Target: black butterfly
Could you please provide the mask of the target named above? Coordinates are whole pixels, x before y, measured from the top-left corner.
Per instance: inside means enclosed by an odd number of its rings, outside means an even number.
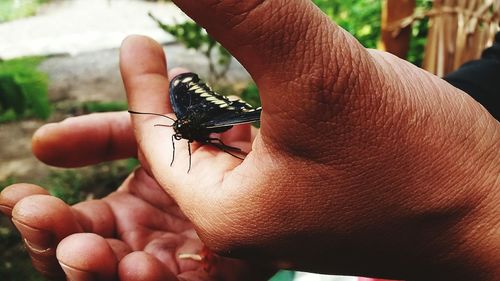
[[[183,73],[173,78],[170,83],[170,99],[173,110],[178,120],[176,120],[162,114],[140,112],[129,110],[131,114],[144,114],[162,116],[175,122],[171,125],[165,125],[157,124],[157,126],[173,127],[175,134],[172,135],[173,155],[171,165],[173,164],[175,153],[175,144],[174,140],[179,140],[184,139],[188,140],[189,158],[189,171],[191,167],[191,149],[190,144],[195,141],[204,144],[212,145],[235,157],[242,159],[229,151],[231,150],[241,152],[239,148],[229,146],[223,143],[221,139],[209,137],[213,133],[221,133],[227,131],[234,125],[256,122],[260,120],[261,108],[255,108],[238,98],[234,99],[226,97],[215,92],[194,73]]]

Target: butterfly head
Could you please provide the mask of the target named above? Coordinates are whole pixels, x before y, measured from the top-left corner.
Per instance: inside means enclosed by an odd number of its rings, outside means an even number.
[[[175,133],[174,137],[178,140],[183,139],[193,140],[194,138],[194,134],[197,130],[193,130],[193,121],[188,118],[182,118],[184,119],[179,119],[174,122],[173,127]]]

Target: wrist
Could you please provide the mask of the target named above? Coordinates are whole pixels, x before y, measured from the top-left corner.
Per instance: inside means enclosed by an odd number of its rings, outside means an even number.
[[[498,122],[496,122],[497,129],[493,131],[497,137],[493,144],[484,144],[482,158],[477,160],[478,170],[477,176],[470,183],[467,187],[475,191],[474,195],[478,198],[476,202],[470,202],[476,205],[458,226],[457,231],[461,232],[461,241],[457,248],[457,254],[461,256],[465,263],[464,269],[468,266],[474,269],[474,280],[496,280],[500,274],[500,229],[500,175],[499,170],[500,148]]]
[[[499,138],[500,134],[499,123],[481,112],[467,138],[463,140],[461,152],[457,151],[450,160],[455,159],[454,168],[450,169],[450,175],[456,179],[443,190],[449,190],[448,197],[460,194],[455,198],[454,211],[450,213],[458,218],[452,220],[448,227],[442,223],[443,235],[439,238],[444,247],[435,249],[434,255],[442,258],[434,259],[436,263],[432,265],[438,273],[437,280],[455,278],[455,280],[495,280],[500,274],[500,228],[500,196],[499,173],[500,145]],[[450,177],[440,183],[445,186]],[[453,189],[462,191],[454,193]]]

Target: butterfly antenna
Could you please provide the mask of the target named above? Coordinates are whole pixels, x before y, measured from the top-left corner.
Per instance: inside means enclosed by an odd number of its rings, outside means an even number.
[[[158,116],[166,118],[175,122],[176,120],[166,115],[162,114],[154,113],[140,112],[129,110],[127,111],[132,114],[147,115],[151,115]]]

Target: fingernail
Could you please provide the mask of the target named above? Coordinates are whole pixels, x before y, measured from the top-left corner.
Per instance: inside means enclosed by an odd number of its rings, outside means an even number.
[[[68,281],[72,281],[76,280],[81,281],[90,281],[97,280],[96,275],[91,272],[83,271],[72,267],[60,262],[61,267],[65,273]]]
[[[13,218],[12,221],[25,240],[27,244],[30,248],[36,251],[41,252],[45,251],[53,246],[54,240],[52,233],[29,226]]]

